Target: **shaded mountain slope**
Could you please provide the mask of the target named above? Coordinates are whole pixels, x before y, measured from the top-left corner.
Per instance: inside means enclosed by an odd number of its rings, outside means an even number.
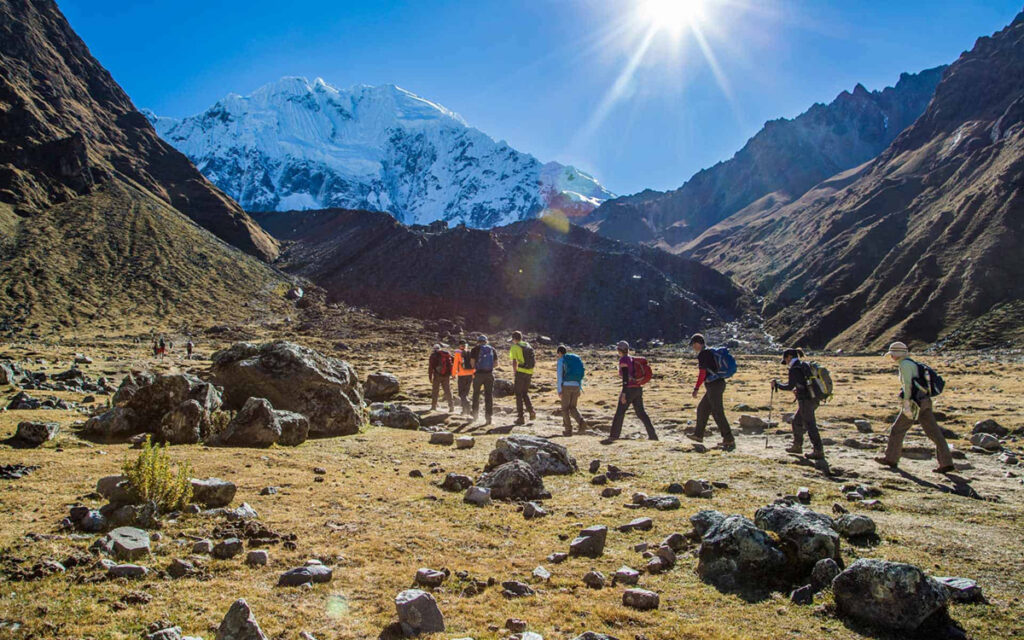
[[[770,327],[789,342],[878,349],[891,339],[972,347],[1020,342],[1024,293],[1024,261],[1019,258],[1024,232],[1024,17],[1021,13],[1010,26],[990,37],[984,37],[950,66],[925,113],[873,162],[822,184],[791,204],[743,212],[744,225],[728,221],[709,230],[689,246],[686,253],[731,274],[765,295],[764,312]]]
[[[585,220],[584,225],[604,235],[633,242],[658,243],[671,248],[678,247],[694,238],[711,226],[763,198],[783,203],[793,200],[824,179],[874,158],[924,111],[945,68],[938,67],[915,74],[902,74],[895,87],[869,92],[859,83],[852,92],[843,91],[831,104],[816,104],[796,118],[770,121],[730,159],[697,173],[679,189],[667,192],[648,191],[607,201]]]
[[[127,96],[76,35],[52,0],[0,0],[0,201],[9,204],[18,215],[30,215],[94,190],[99,185],[115,178],[133,182],[226,241],[247,252],[268,260],[276,257],[277,245],[238,205],[207,181],[183,155],[161,140],[145,117],[136,110]]]
[[[280,266],[310,279],[328,291],[329,297],[373,309],[383,314],[431,318],[463,317],[471,327],[522,327],[570,340],[597,342],[637,337],[678,339],[692,331],[736,317],[746,308],[748,296],[720,274],[698,263],[657,250],[629,246],[568,225],[550,225],[548,220],[528,221],[489,231],[466,228],[405,227],[385,214],[342,210],[263,214],[256,218],[285,245]]]

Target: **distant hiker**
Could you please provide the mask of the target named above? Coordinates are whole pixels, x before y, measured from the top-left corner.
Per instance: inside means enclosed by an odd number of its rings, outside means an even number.
[[[473,389],[472,412],[474,420],[479,416],[479,405],[481,392],[483,393],[485,408],[485,426],[490,425],[492,421],[493,411],[493,397],[494,377],[493,372],[497,359],[497,354],[495,350],[488,342],[487,336],[481,335],[477,339],[478,344],[470,351],[470,359],[475,372],[473,378]]]
[[[651,378],[651,370],[645,358],[629,356],[629,343],[621,340],[617,345],[619,359],[618,364],[622,385],[616,410],[609,437],[604,442],[608,443],[619,439],[627,409],[632,405],[637,416],[643,424],[650,440],[659,440],[650,418],[644,409],[643,396],[643,387]]]
[[[898,363],[898,372],[901,385],[900,397],[902,400],[901,411],[890,429],[885,455],[874,459],[880,464],[897,469],[902,453],[903,443],[907,432],[915,422],[921,425],[925,433],[935,445],[938,465],[932,472],[943,474],[953,472],[955,468],[947,442],[935,418],[932,398],[940,394],[944,386],[942,378],[929,367],[910,359],[908,346],[901,342],[893,342],[885,355]]]
[[[193,358],[194,344],[190,338],[186,344],[187,359],[190,360]]]
[[[805,430],[813,447],[813,451],[805,456],[809,459],[819,460],[824,458],[823,446],[816,422],[815,413],[821,401],[820,397],[812,387],[810,366],[801,359],[803,352],[798,349],[785,349],[781,363],[788,366],[788,380],[784,383],[772,379],[771,384],[774,389],[794,392],[798,405],[792,424],[793,434],[793,444],[785,451],[800,455],[803,451],[803,438]]]
[[[560,399],[563,422],[564,435],[572,436],[572,420],[577,421],[580,434],[587,428],[587,424],[579,412],[577,406],[582,389],[582,383],[585,373],[584,364],[579,356],[569,352],[566,346],[562,345],[557,348],[558,359],[556,365],[556,371],[557,391]]]
[[[524,410],[528,411],[531,422],[537,418],[529,394],[529,390],[535,366],[535,353],[532,347],[524,341],[521,332],[515,330],[512,334],[512,345],[510,349],[509,356],[513,364],[514,376],[514,392],[516,401],[517,419],[515,425],[525,425]]]
[[[696,427],[693,434],[687,434],[688,438],[699,443],[703,442],[704,433],[710,416],[713,416],[722,438],[721,448],[725,451],[735,451],[735,442],[724,408],[724,394],[726,386],[726,378],[731,374],[727,368],[727,364],[735,364],[725,349],[715,350],[708,348],[704,336],[698,333],[693,335],[690,340],[690,346],[697,355],[699,371],[698,378],[691,396],[696,399],[702,383],[705,387],[705,392],[697,407]],[[727,355],[731,363],[724,361]]]
[[[431,407],[432,411],[437,409],[439,390],[443,389],[449,413],[455,410],[451,392],[450,380],[453,368],[453,357],[447,350],[443,350],[440,344],[435,344],[429,359],[428,370],[428,377],[432,385]]]
[[[154,359],[160,355],[160,350],[158,340],[154,339],[152,347]]]
[[[166,355],[167,351],[166,342],[162,336],[159,340],[158,354],[162,357]]]
[[[457,381],[457,390],[461,406],[461,413],[464,415],[470,414],[472,410],[469,399],[473,378],[475,372],[471,365],[471,357],[466,340],[461,340],[458,345],[459,349],[453,354],[453,375]]]

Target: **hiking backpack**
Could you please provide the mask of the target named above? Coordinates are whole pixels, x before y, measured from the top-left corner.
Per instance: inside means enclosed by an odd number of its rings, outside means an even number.
[[[562,358],[562,373],[563,381],[572,382],[582,382],[585,374],[585,368],[581,359],[575,354],[567,353]]]
[[[442,376],[450,376],[453,368],[453,362],[452,355],[446,350],[437,351],[437,359],[434,370],[438,374]]]
[[[653,373],[648,361],[644,358],[640,357],[634,357],[631,359],[630,372],[631,384],[642,386],[647,384],[652,379]]]
[[[934,397],[941,394],[945,385],[944,379],[933,369],[929,366],[924,364],[915,362],[918,368],[918,375],[916,380],[927,392],[929,397]]]
[[[535,368],[536,360],[535,352],[532,346],[526,343],[519,343],[523,359],[522,363],[518,367],[522,369],[531,370]]]
[[[729,351],[727,347],[710,348],[710,350],[715,359],[717,366],[717,372],[709,373],[707,380],[709,381],[728,378],[733,376],[737,371],[737,363],[734,357]]]
[[[807,381],[809,391],[812,399],[816,399],[823,403],[827,402],[833,396],[833,383],[829,369],[814,362],[804,362],[804,371]]]
[[[495,351],[490,345],[484,344],[479,347],[477,357],[475,363],[475,367],[476,371],[484,373],[490,372],[493,370],[495,361]]]

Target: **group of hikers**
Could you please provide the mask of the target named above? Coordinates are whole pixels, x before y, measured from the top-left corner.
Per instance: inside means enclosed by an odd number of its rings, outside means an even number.
[[[153,354],[155,358],[161,358],[165,357],[173,347],[173,342],[167,340],[162,336],[154,339],[152,347]],[[193,359],[194,343],[190,337],[185,344],[186,354],[186,359],[190,360]]]
[[[898,468],[904,439],[911,426],[917,422],[935,445],[938,465],[933,471],[942,474],[955,470],[948,445],[933,413],[933,398],[942,392],[945,383],[933,369],[912,359],[906,343],[893,342],[885,355],[897,363],[900,385],[901,411],[890,429],[885,455],[874,459],[878,464]],[[480,335],[471,350],[463,339],[453,354],[436,343],[429,357],[428,374],[432,386],[431,409],[436,411],[441,391],[451,413],[455,410],[451,382],[455,380],[462,413],[478,420],[482,395],[484,407],[484,426],[492,425],[495,370],[499,355],[485,335]],[[773,403],[775,391],[793,392],[797,405],[792,421],[792,444],[785,451],[802,456],[805,433],[812,448],[804,457],[815,461],[825,459],[824,448],[816,418],[817,409],[832,396],[832,380],[827,369],[807,360],[804,352],[797,347],[783,350],[781,364],[786,367],[786,381],[770,380]],[[684,433],[690,440],[702,444],[709,420],[713,418],[721,436],[720,448],[727,452],[735,450],[736,444],[724,407],[727,379],[737,372],[736,360],[725,347],[711,348],[702,334],[694,334],[688,343],[696,356],[698,371],[691,397],[697,398],[703,386],[704,393],[697,405],[695,428]],[[617,345],[619,375],[621,386],[609,436],[602,442],[610,443],[620,439],[626,412],[632,407],[651,441],[659,439],[644,405],[643,391],[654,375],[646,358],[631,355],[630,343],[621,340]],[[589,427],[578,408],[585,375],[585,365],[579,356],[561,344],[557,349],[556,388],[560,401],[564,436],[573,436],[573,421],[582,435]],[[535,351],[518,330],[512,333],[508,356],[514,372],[513,388],[517,415],[515,426],[537,418],[529,393],[537,362]]]

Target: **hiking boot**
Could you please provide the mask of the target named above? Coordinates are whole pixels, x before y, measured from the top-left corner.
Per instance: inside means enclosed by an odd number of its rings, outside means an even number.
[[[690,440],[697,443],[703,443],[703,437],[692,433],[685,433],[685,437]]]
[[[785,452],[796,455],[801,455],[803,452],[802,447],[793,445],[786,448]]]
[[[947,474],[955,471],[956,470],[954,465],[949,465],[945,466],[941,466],[936,468],[932,470],[933,473],[940,474]]]
[[[825,457],[822,449],[815,449],[808,453],[804,457],[811,460],[823,460]]]
[[[605,445],[607,445],[615,443],[618,439],[619,438],[610,437],[608,437],[600,441],[600,444]]]
[[[485,422],[484,422],[482,426],[485,427],[491,426],[492,422],[493,421],[489,418],[487,418]]]
[[[531,422],[536,420],[536,413],[532,411],[530,413],[530,420]]]
[[[651,441],[659,441],[659,440],[658,436],[654,435],[656,436],[651,436],[648,438],[650,442]]]
[[[898,463],[890,461],[884,457],[875,457],[873,460],[877,463],[884,466],[894,469],[898,468]]]
[[[735,441],[724,441],[721,445],[722,450],[726,452],[730,452],[735,450],[736,446]]]
[[[513,424],[516,426],[520,426],[525,424],[525,421],[523,417],[519,417]]]
[[[563,430],[563,436],[567,437],[571,437],[573,434],[572,428]]]

